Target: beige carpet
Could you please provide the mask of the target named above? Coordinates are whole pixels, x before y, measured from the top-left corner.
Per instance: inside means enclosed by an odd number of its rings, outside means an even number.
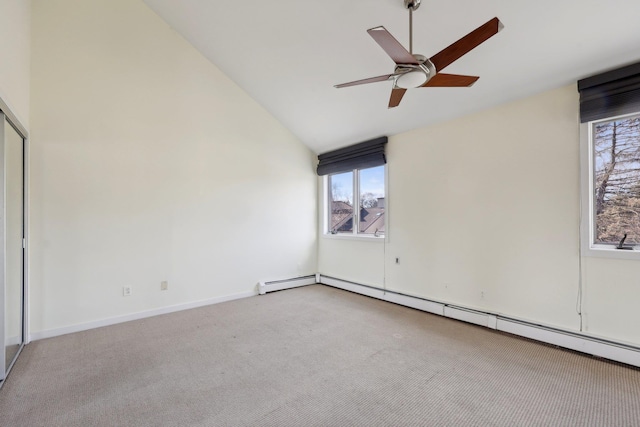
[[[640,426],[640,370],[611,363],[321,285],[314,285],[34,342],[26,347],[0,394],[0,426],[461,426]]]

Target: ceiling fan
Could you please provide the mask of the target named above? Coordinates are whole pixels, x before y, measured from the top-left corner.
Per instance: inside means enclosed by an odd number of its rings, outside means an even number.
[[[394,81],[388,107],[392,108],[398,106],[408,88],[427,87],[468,87],[473,85],[480,77],[472,76],[440,73],[443,69],[502,30],[503,25],[497,17],[492,19],[436,54],[430,58],[417,54],[413,54],[413,28],[412,17],[413,13],[420,5],[421,0],[404,0],[404,5],[409,11],[409,27],[410,35],[408,52],[383,26],[372,28],[366,31],[380,45],[396,64],[394,73],[335,85],[336,88],[340,88],[389,80]]]

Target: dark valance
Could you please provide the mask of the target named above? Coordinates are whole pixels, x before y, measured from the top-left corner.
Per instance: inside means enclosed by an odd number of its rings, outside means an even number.
[[[385,147],[389,139],[385,136],[360,143],[333,151],[319,155],[318,158],[317,174],[321,176],[331,174],[345,172],[355,169],[363,169],[382,165],[386,164]]]
[[[591,121],[640,111],[640,63],[634,64],[586,78],[578,81],[578,90],[580,94],[580,121],[583,123]]]

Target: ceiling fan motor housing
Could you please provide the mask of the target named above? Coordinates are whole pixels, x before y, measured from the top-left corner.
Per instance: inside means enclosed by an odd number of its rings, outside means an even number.
[[[407,89],[420,87],[432,78],[436,73],[436,69],[433,63],[425,57],[421,55],[413,55],[420,63],[419,65],[413,65],[409,64],[405,65],[398,65],[395,70],[396,77],[395,80],[395,86],[401,88]]]

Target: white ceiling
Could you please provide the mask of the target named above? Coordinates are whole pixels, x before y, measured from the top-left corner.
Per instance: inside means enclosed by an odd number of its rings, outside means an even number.
[[[381,24],[408,48],[408,13],[401,0],[143,0],[153,10],[314,151],[319,153],[383,135],[391,135],[456,117],[567,84],[595,73],[640,60],[640,1],[630,0],[424,0],[414,15],[414,52],[429,57],[495,16],[505,24],[504,30],[447,68],[446,73],[480,75],[480,79],[472,88],[421,88],[408,90],[399,108],[387,109],[392,82],[384,82],[339,89],[333,88],[335,84],[394,72],[394,63],[365,31]]]

